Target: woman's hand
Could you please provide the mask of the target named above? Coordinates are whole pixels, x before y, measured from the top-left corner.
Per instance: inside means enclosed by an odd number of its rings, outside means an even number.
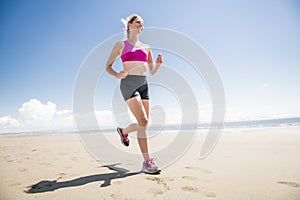
[[[157,57],[156,62],[157,65],[161,65],[163,62],[163,60],[162,53],[159,53]]]
[[[120,71],[117,75],[117,78],[120,79],[127,78],[125,77],[129,74],[125,71],[124,70]]]

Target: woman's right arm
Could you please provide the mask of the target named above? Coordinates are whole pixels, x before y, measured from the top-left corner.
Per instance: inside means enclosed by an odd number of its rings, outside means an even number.
[[[118,73],[112,68],[113,65],[118,55],[119,56],[121,53],[122,48],[123,50],[123,42],[117,42],[113,48],[107,62],[106,67],[106,71],[111,75],[119,79],[126,77],[127,73],[128,72],[123,71],[123,70]]]

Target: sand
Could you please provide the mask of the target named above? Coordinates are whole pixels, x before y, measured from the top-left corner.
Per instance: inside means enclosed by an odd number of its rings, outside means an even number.
[[[243,130],[239,129],[223,130],[221,138],[212,153],[204,159],[199,159],[200,148],[205,138],[205,131],[199,131],[196,139],[190,148],[181,156],[169,165],[164,167],[161,175],[149,175],[141,173],[137,170],[121,171],[117,167],[122,168],[122,160],[117,160],[109,166],[104,166],[87,152],[79,136],[70,134],[30,134],[0,135],[0,200],[29,199],[43,199],[47,200],[58,199],[85,199],[89,200],[98,199],[177,199],[226,199],[230,200],[277,199],[300,199],[300,128],[269,128],[267,129],[253,129]],[[150,141],[150,147],[160,149],[170,142],[171,134],[164,132],[156,136],[156,143]],[[122,146],[116,135],[107,135],[112,143],[122,150]],[[138,151],[137,144],[131,136],[131,146],[124,151]],[[140,169],[141,163],[131,163]]]

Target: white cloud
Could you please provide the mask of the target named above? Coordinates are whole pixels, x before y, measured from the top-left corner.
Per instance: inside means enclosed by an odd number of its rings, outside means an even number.
[[[9,129],[19,127],[19,125],[20,125],[18,121],[10,116],[7,116],[0,118],[0,127],[4,129]]]
[[[22,122],[26,124],[25,125],[29,127],[40,128],[46,128],[50,127],[53,123],[53,119],[56,112],[56,105],[50,101],[46,104],[42,104],[41,102],[36,99],[32,99],[29,101],[24,103],[20,109],[19,110]]]
[[[106,110],[102,111],[95,111],[96,118],[98,122],[98,124],[102,127],[110,126],[114,126],[115,124],[113,119],[113,115],[112,111]]]
[[[56,129],[74,129],[74,121],[73,112],[70,110],[63,110],[61,111],[56,111],[54,116],[53,117],[53,124],[52,126]]]
[[[32,99],[27,102],[23,103],[19,110],[19,115],[15,118],[10,116],[0,117],[0,133],[22,132],[39,131],[64,130],[70,131],[74,130],[74,116],[72,110],[57,110],[56,104],[50,101],[45,104],[36,99]],[[83,120],[84,128],[89,129],[96,129],[100,127],[108,127],[115,126],[113,115],[111,111],[105,110],[103,111],[96,111],[91,114],[95,115],[98,122],[98,124],[92,124],[89,120],[91,115],[81,116],[77,120]]]
[[[41,103],[38,99],[32,99],[23,104],[19,110],[19,115],[16,119],[9,116],[4,117],[0,118],[0,133],[15,132],[24,132],[31,131],[48,130],[69,129],[73,129],[73,115],[72,111],[67,110],[59,111],[56,110],[56,104],[50,101],[45,104]]]

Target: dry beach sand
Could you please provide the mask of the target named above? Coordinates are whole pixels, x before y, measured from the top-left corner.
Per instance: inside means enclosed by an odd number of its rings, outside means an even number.
[[[183,199],[209,199],[242,200],[264,199],[275,200],[284,199],[295,200],[300,198],[300,128],[266,128],[243,130],[239,129],[223,130],[221,138],[212,153],[204,159],[199,159],[200,148],[205,138],[205,133],[199,131],[196,139],[190,148],[172,164],[164,168],[160,175],[148,175],[133,171],[124,172],[117,169],[118,159],[110,166],[104,166],[90,155],[83,146],[79,136],[75,134],[22,134],[0,135],[0,200],[29,199],[43,199],[47,200],[58,199],[85,199],[89,200],[98,199]],[[155,142],[150,141],[150,148],[154,149],[167,144],[172,136],[166,131],[157,136]],[[111,134],[107,138],[122,150],[120,142],[117,135]],[[131,147],[125,151],[138,151],[137,144],[131,136]],[[136,163],[138,168],[142,163]]]

